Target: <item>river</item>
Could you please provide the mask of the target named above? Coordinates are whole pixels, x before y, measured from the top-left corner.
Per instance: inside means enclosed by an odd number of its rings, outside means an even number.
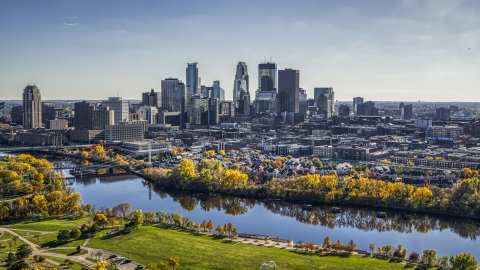
[[[85,179],[78,179],[71,187],[82,194],[83,202],[93,204],[97,207],[112,207],[121,203],[128,202],[135,209],[154,212],[160,211],[188,216],[195,222],[212,219],[215,225],[231,222],[240,233],[249,233],[269,236],[273,238],[277,236],[283,239],[290,238],[295,241],[310,242],[321,244],[327,235],[334,243],[339,239],[345,244],[352,239],[358,244],[358,248],[368,250],[369,243],[373,243],[377,246],[389,244],[395,247],[400,244],[407,248],[408,253],[415,251],[419,253],[428,248],[436,249],[440,256],[468,252],[480,259],[480,253],[476,239],[480,235],[479,222],[461,218],[455,218],[414,213],[410,212],[386,211],[387,218],[376,218],[376,209],[341,206],[341,213],[337,214],[332,213],[330,205],[314,205],[312,210],[303,210],[300,204],[278,201],[263,201],[222,195],[155,190],[148,187],[142,178],[132,175]]]

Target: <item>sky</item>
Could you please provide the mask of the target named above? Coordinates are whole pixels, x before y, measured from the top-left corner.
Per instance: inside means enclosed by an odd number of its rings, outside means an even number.
[[[34,83],[41,89],[42,99],[103,99],[118,95],[126,99],[141,99],[141,93],[153,89],[160,91],[162,78],[175,77],[185,81],[186,62],[197,62],[202,85],[211,86],[214,80],[219,80],[226,93],[226,99],[231,99],[236,66],[239,61],[246,62],[250,78],[251,96],[258,86],[258,64],[265,60],[276,62],[279,69],[291,68],[300,70],[300,86],[312,97],[314,87],[333,87],[337,100],[350,100],[356,96],[363,96],[365,100],[432,101],[480,101],[480,1],[421,0],[350,0],[323,1],[319,0],[274,1],[176,0],[149,1],[63,0],[33,0],[29,1],[0,1],[0,100],[20,99],[25,85]]]

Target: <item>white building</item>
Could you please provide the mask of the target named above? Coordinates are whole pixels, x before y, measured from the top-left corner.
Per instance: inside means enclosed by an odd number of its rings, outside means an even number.
[[[150,106],[143,106],[138,109],[138,113],[140,120],[147,120],[147,124],[157,124],[157,120],[158,110],[156,107]]]
[[[152,155],[163,153],[171,150],[171,142],[161,141],[162,142],[154,141],[138,141],[134,142],[124,142],[119,148],[123,150],[126,153],[131,156],[148,156],[149,150],[149,143]]]
[[[131,124],[127,125],[105,125],[105,139],[108,144],[114,141],[120,141],[127,142],[136,141],[140,141],[144,139],[144,129],[143,125],[139,124]]]
[[[333,147],[331,146],[315,146],[313,149],[313,154],[315,157],[324,158],[332,158],[333,152]]]

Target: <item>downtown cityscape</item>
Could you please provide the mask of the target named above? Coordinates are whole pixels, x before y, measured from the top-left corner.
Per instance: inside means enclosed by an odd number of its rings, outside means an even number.
[[[11,29],[0,30],[8,41],[1,43],[0,88],[0,268],[16,270],[67,268],[76,270],[235,269],[480,269],[477,239],[480,235],[480,123],[479,68],[480,22],[472,12],[478,4],[469,0],[461,3],[396,1],[385,3],[377,1],[333,3],[301,0],[296,12],[292,3],[265,1],[255,8],[272,8],[272,19],[238,4],[206,1],[121,3],[117,5],[69,0],[64,3],[28,3],[39,10],[38,15],[29,9],[21,16],[22,5],[5,3],[2,22],[16,22],[18,30],[36,39],[35,46]],[[184,10],[185,14],[158,16],[156,10]],[[31,16],[39,21],[35,26],[21,21],[22,16]],[[14,59],[31,60],[30,65],[21,66]],[[240,13],[249,18],[241,22],[232,19]],[[112,9],[103,19],[95,13]],[[256,23],[264,29],[251,28]]]

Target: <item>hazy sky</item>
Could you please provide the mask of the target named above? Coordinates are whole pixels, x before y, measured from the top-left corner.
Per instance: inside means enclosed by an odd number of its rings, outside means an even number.
[[[176,77],[185,81],[186,62],[198,62],[202,84],[211,86],[214,79],[219,79],[228,99],[232,97],[233,82],[237,61],[245,61],[249,67],[251,93],[258,87],[258,64],[271,56],[279,69],[292,68],[300,70],[300,84],[312,98],[314,87],[334,87],[336,100],[350,100],[355,96],[362,96],[367,100],[480,101],[480,1],[432,0],[378,1],[322,1],[318,0],[274,1],[181,0],[143,1],[79,1],[67,0],[49,1],[33,0],[29,1],[0,1],[0,99],[20,99],[23,88],[29,83],[36,83],[41,90],[43,99],[104,99],[118,94],[126,99],[141,99],[141,93],[151,89],[160,90],[161,80],[167,77]]]

